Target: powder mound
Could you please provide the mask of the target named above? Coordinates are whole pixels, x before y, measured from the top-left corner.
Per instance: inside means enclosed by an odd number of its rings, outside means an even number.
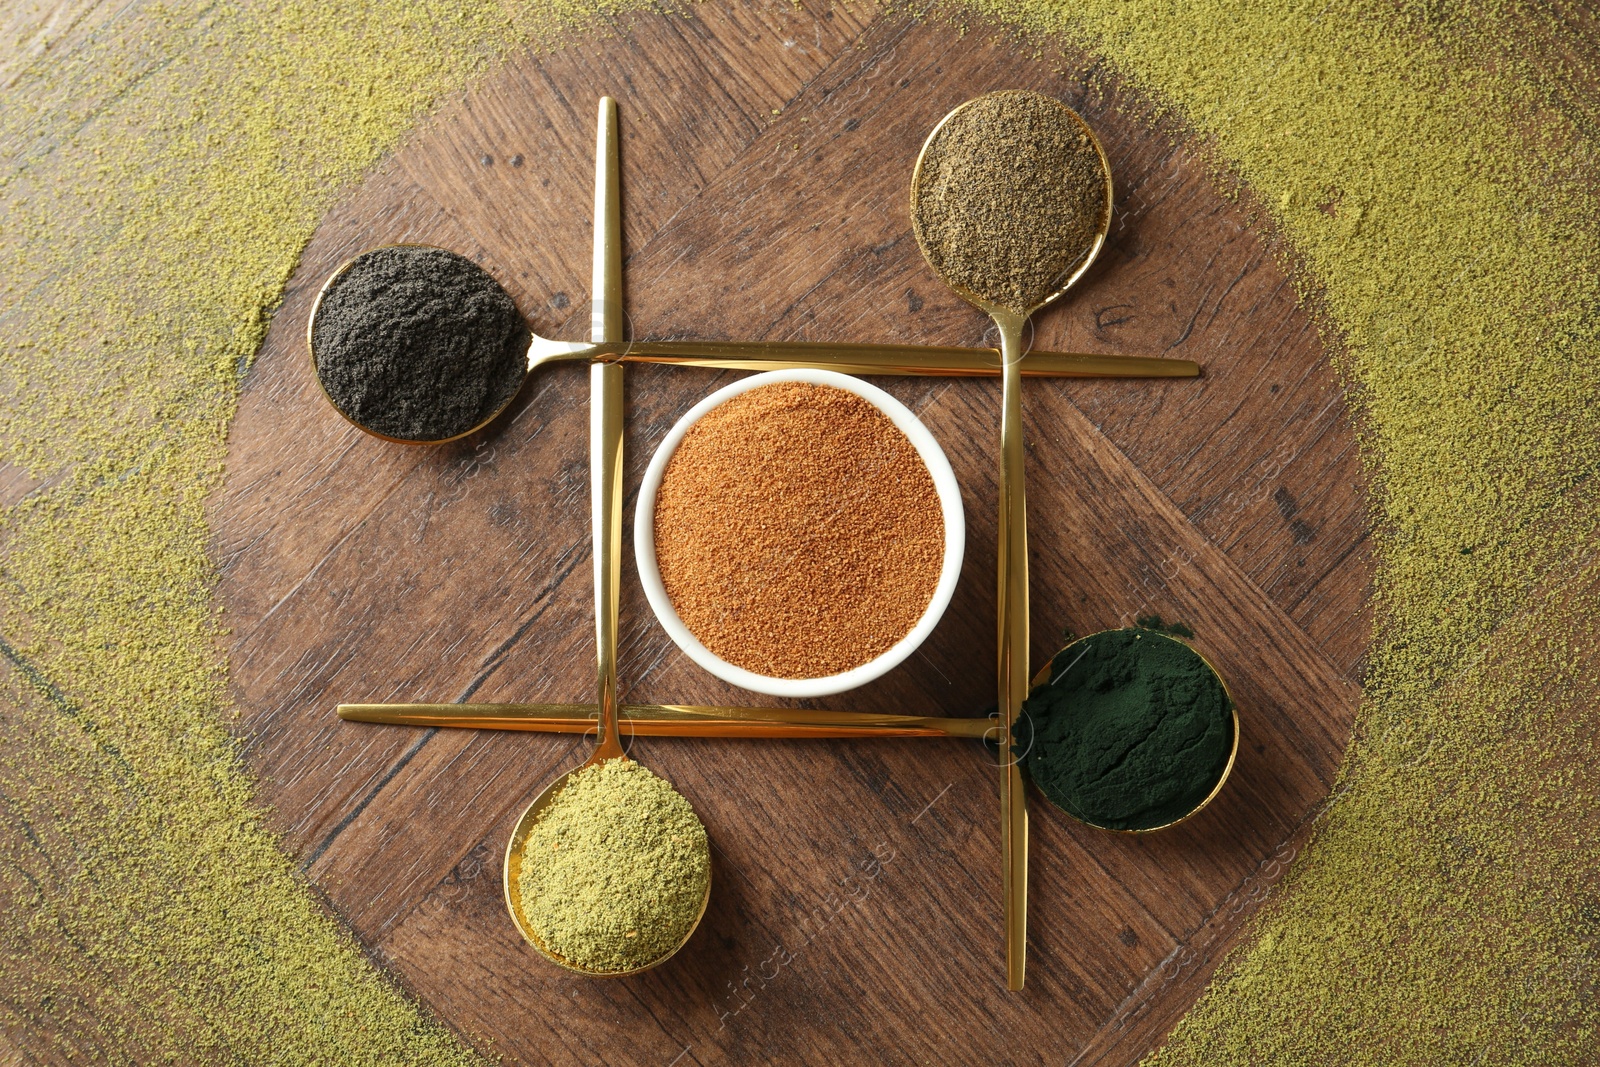
[[[1110,829],[1151,829],[1183,817],[1208,796],[1225,770],[1233,742],[1232,706],[1219,679],[1198,653],[1179,641],[1153,631],[1134,628],[1094,634],[1060,652],[1052,664],[1051,680],[1032,694],[1023,707],[1032,728],[1031,744],[1020,730],[1030,776],[1051,801],[1087,823]]]
[[[990,303],[1020,312],[1036,308],[1055,292],[1088,255],[1109,214],[1108,177],[1094,142],[1075,113],[1054,99],[1029,91],[991,93],[966,104],[937,130],[923,154],[914,192],[912,219],[915,235],[933,269],[947,280]]]
[[[519,876],[526,918],[541,942],[554,954],[586,970],[604,972],[628,971],[653,963],[678,948],[699,918],[711,876],[708,834],[690,804],[672,785],[637,762],[615,758],[575,773],[539,816],[526,840]]]
[[[707,412],[685,435],[666,467],[655,505],[654,534],[658,566],[668,596],[684,625],[711,651],[730,663],[768,677],[811,678],[837,674],[865,664],[895,646],[921,619],[937,587],[944,556],[944,516],[930,473],[908,438],[868,400],[836,387],[790,381],[754,388]]]
[[[486,270],[462,256],[436,247],[401,246],[373,250],[357,258],[323,295],[314,323],[312,347],[318,378],[333,404],[351,420],[382,435],[413,441],[437,441],[465,433],[503,407],[519,389],[525,375],[530,331],[510,297]]]

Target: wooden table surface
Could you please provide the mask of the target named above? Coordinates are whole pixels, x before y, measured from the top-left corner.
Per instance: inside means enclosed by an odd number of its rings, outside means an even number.
[[[753,8],[711,0],[687,18],[643,13],[545,54],[520,53],[420,130],[320,225],[246,384],[213,517],[239,722],[262,793],[300,866],[375,959],[464,1037],[517,1063],[1132,1063],[1154,1046],[1195,998],[1230,941],[1282,873],[1331,787],[1358,701],[1371,569],[1364,485],[1343,395],[1318,332],[1246,195],[1224,195],[1200,147],[1089,60],[999,32],[820,2]],[[545,781],[581,757],[573,737],[361,726],[333,717],[341,700],[586,701],[594,696],[585,370],[571,365],[538,370],[506,417],[464,442],[423,450],[368,439],[334,415],[319,393],[304,348],[306,317],[320,283],[347,256],[395,240],[435,243],[474,257],[505,284],[540,334],[585,335],[595,99],[615,95],[622,117],[627,308],[633,337],[983,343],[986,320],[943,288],[921,260],[905,213],[909,172],[925,134],[957,102],[1003,86],[1039,89],[1079,108],[1104,140],[1116,177],[1117,212],[1106,252],[1070,298],[1037,319],[1039,348],[1187,357],[1205,365],[1200,381],[1028,381],[1025,392],[1035,665],[1078,634],[1156,614],[1188,624],[1241,703],[1242,747],[1231,784],[1202,817],[1154,837],[1090,831],[1034,797],[1028,988],[1004,990],[995,760],[975,741],[636,741],[631,752],[674,781],[703,816],[714,844],[715,893],[701,931],[671,963],[634,979],[587,983],[551,967],[521,943],[501,903],[500,864],[512,821]],[[969,527],[966,564],[953,605],[919,654],[877,683],[819,704],[850,709],[966,716],[993,704],[997,383],[980,380],[875,379],[919,414],[943,445],[962,485]],[[620,678],[632,702],[756,703],[692,666],[654,621],[639,589],[626,533]],[[638,366],[627,372],[627,522],[645,463],[674,420],[734,373]]]

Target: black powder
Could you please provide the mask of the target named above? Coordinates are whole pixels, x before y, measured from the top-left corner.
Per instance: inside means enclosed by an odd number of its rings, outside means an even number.
[[[472,261],[446,250],[419,245],[380,248],[358,257],[322,296],[314,321],[311,343],[318,378],[332,403],[353,422],[384,436],[418,442],[437,441],[461,435],[493,416],[511,400],[525,378],[530,332],[515,304],[493,277]]]

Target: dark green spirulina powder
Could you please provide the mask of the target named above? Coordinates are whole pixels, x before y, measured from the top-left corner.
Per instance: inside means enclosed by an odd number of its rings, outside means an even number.
[[[1031,745],[1026,739],[1026,767],[1033,780],[1051,801],[1085,822],[1108,829],[1151,829],[1181,818],[1208,797],[1226,768],[1233,744],[1232,706],[1220,681],[1200,655],[1180,641],[1156,631],[1136,627],[1095,634],[1067,647],[1053,659],[1051,679],[1026,700],[1023,720],[1032,724]]]
[[[358,257],[322,296],[313,327],[312,350],[318,378],[333,404],[351,420],[379,434],[409,441],[437,441],[463,434],[495,414],[515,395],[525,377],[530,331],[510,297],[487,271],[464,257],[437,247],[401,246],[373,250]]]

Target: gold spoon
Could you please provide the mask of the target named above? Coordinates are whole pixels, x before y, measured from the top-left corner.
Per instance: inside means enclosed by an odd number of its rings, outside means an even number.
[[[627,758],[620,741],[617,695],[617,645],[620,580],[623,442],[624,423],[622,365],[600,362],[591,367],[591,475],[599,708],[596,747],[584,764],[548,785],[525,810],[512,831],[504,868],[504,895],[514,922],[531,945],[548,959],[569,970],[595,977],[618,977],[655,967],[677,952],[698,927],[710,899],[710,876],[698,913],[678,943],[661,956],[640,967],[622,971],[594,971],[558,955],[542,942],[527,917],[519,881],[526,840],[541,812],[575,774],[608,760]],[[601,98],[597,139],[595,231],[592,332],[597,343],[618,340],[622,333],[621,237],[616,104],[610,97]]]
[[[1104,243],[1111,216],[1112,186],[1109,165],[1096,137],[1078,114],[1059,102],[1029,91],[1001,91],[974,98],[948,113],[932,131],[920,152],[912,178],[910,212],[917,241],[931,267],[956,293],[992,317],[1000,334],[1003,389],[998,554],[998,662],[1000,715],[1010,729],[1028,692],[1028,568],[1024,494],[1024,449],[1021,410],[1022,331],[1031,314],[1058,298],[1084,273]],[[1025,979],[1028,814],[1019,766],[1002,759],[1001,795],[1004,922],[1008,989],[1021,990]]]
[[[618,721],[623,736],[768,739],[806,739],[961,738],[997,742],[1002,732],[996,717],[947,717],[808,709],[733,706],[622,704]],[[337,714],[342,720],[381,724],[548,733],[587,733],[595,727],[596,704],[548,703],[375,703],[337,705]],[[1240,732],[1238,709],[1222,676],[1198,649],[1194,650],[1222,686],[1231,707],[1232,742],[1228,760],[1209,795],[1180,818],[1158,826],[1131,830],[1099,826],[1061,807],[1071,818],[1110,833],[1143,834],[1169,828],[1192,818],[1215,798],[1229,777],[1237,755]],[[1076,640],[1051,657],[1030,682],[1034,691],[1052,681],[1053,668],[1078,645],[1112,631],[1102,631]],[[1180,640],[1169,635],[1158,635],[1162,640]]]
[[[623,736],[659,736],[788,739],[805,738],[997,738],[999,726],[993,717],[945,717],[834,711],[814,709],[686,705],[621,705],[619,723]],[[589,704],[536,703],[470,704],[397,703],[393,704],[339,704],[337,714],[343,720],[381,724],[555,733],[587,733],[595,728],[597,705]]]
[[[627,341],[620,337],[587,341],[559,341],[530,333],[525,376],[545,364],[568,361],[657,363],[706,368],[757,371],[818,367],[854,374],[992,377],[1001,374],[999,354],[995,349],[951,346],[883,345],[824,342]],[[1020,372],[1025,376],[1084,378],[1193,378],[1201,373],[1197,363],[1181,359],[1113,355],[1035,352],[1027,354]],[[320,290],[307,325],[307,346],[313,369],[317,373],[316,330],[326,297],[365,256],[392,248],[449,252],[427,244],[408,243],[380,246],[349,259],[331,274]],[[475,433],[500,416],[515,401],[516,391],[510,391],[499,405],[462,432],[442,438],[402,438],[376,431],[339,407],[318,374],[318,381],[330,405],[351,424],[376,437],[401,444],[441,444]]]

